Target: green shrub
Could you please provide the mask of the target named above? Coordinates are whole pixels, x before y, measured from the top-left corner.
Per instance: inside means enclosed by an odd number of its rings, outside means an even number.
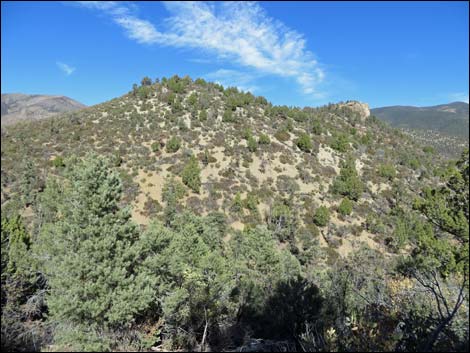
[[[247,144],[249,151],[254,152],[256,152],[258,147],[258,144],[256,140],[253,136],[250,136],[247,141]]]
[[[197,160],[194,156],[191,156],[190,160],[183,170],[182,173],[182,179],[183,183],[193,190],[194,192],[199,193],[201,185],[200,173],[200,169]]]
[[[151,148],[152,152],[156,152],[160,150],[160,144],[159,142],[155,142],[151,144]]]
[[[222,121],[225,122],[235,122],[235,119],[231,110],[229,109],[225,110],[224,112]]]
[[[367,131],[367,133],[361,136],[359,140],[360,143],[366,146],[370,146],[373,140],[373,137],[371,132],[369,131]]]
[[[244,207],[250,210],[251,211],[257,211],[257,206],[259,202],[257,196],[251,193],[248,193],[247,197],[246,198],[243,202]]]
[[[341,215],[346,216],[351,214],[353,209],[353,202],[346,197],[346,198],[343,199],[339,206],[338,211]]]
[[[243,203],[241,198],[241,194],[238,192],[237,192],[230,208],[231,211],[235,213],[239,213],[242,211],[243,207]]]
[[[323,131],[323,129],[319,119],[312,119],[311,125],[311,129],[312,133],[316,134],[317,135],[321,135]]]
[[[267,145],[270,144],[270,139],[268,135],[266,134],[261,133],[259,136],[258,143],[263,145]]]
[[[288,141],[290,138],[290,134],[285,129],[281,129],[276,132],[274,136],[276,137],[276,139],[282,142]]]
[[[313,147],[313,145],[309,135],[305,133],[302,133],[296,141],[296,144],[302,151],[307,152],[311,151]]]
[[[348,158],[346,161],[342,162],[342,167],[339,176],[335,179],[331,188],[333,193],[342,195],[347,197],[352,200],[357,201],[360,197],[363,191],[364,187],[363,183],[358,176],[355,166],[355,162],[352,158]]]
[[[174,136],[170,138],[170,139],[167,143],[166,147],[166,151],[169,153],[174,153],[178,151],[180,149],[181,145],[181,141],[178,137]]]
[[[251,128],[248,127],[243,130],[243,138],[247,140],[251,137],[253,136]]]
[[[423,152],[430,154],[434,154],[435,152],[435,148],[431,146],[426,146],[422,148]]]
[[[349,147],[349,141],[346,135],[341,133],[333,137],[333,139],[330,145],[333,149],[339,152],[347,152],[347,151]]]
[[[203,154],[202,156],[202,160],[203,164],[208,165],[209,163],[213,163],[217,162],[217,159],[211,155],[207,149],[205,149]]]
[[[200,111],[199,115],[199,119],[202,123],[202,121],[206,121],[207,119],[207,114],[206,109],[205,111],[204,109]]]
[[[65,166],[65,164],[63,158],[60,156],[58,156],[54,158],[51,163],[56,168],[61,168]]]
[[[328,223],[330,218],[330,214],[328,208],[324,206],[320,206],[315,212],[313,220],[316,225],[320,227],[325,227]]]
[[[196,105],[197,101],[198,101],[198,97],[196,93],[194,91],[188,98],[188,104],[192,106]]]
[[[148,98],[152,95],[153,91],[153,90],[151,86],[142,86],[137,89],[137,96],[142,100],[144,100]]]
[[[394,176],[395,178],[396,172],[395,168],[392,164],[386,163],[388,164],[383,164],[379,166],[378,171],[378,173],[380,176],[389,180],[393,180]]]

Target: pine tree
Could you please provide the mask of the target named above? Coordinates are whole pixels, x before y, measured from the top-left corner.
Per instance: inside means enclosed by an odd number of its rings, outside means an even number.
[[[153,298],[152,290],[156,280],[147,272],[139,271],[140,247],[137,228],[130,220],[129,209],[122,209],[118,206],[121,196],[122,185],[117,172],[111,170],[109,162],[102,157],[92,154],[81,160],[75,159],[66,165],[65,179],[48,185],[47,195],[56,201],[56,213],[47,217],[50,221],[43,225],[37,245],[37,252],[40,259],[43,271],[47,278],[50,289],[47,299],[50,316],[55,322],[96,326],[101,328],[112,327],[130,323],[135,316],[149,305]]]
[[[469,262],[469,161],[468,150],[465,150],[456,165],[444,179],[441,186],[434,188],[424,188],[421,199],[416,200],[414,207],[424,215],[428,222],[419,222],[413,231],[416,242],[412,255],[401,260],[398,268],[400,272],[415,279],[435,302],[438,309],[436,315],[435,324],[422,349],[424,351],[432,351],[441,334],[452,324],[464,304],[468,302]]]
[[[200,173],[200,169],[197,160],[193,154],[190,159],[190,160],[185,167],[182,172],[182,179],[183,183],[193,190],[194,192],[199,193],[201,185]]]
[[[351,158],[347,158],[341,165],[340,175],[336,178],[332,186],[332,190],[334,193],[342,195],[348,197],[350,200],[357,201],[360,197],[363,191],[364,186],[357,173],[355,166],[355,161]]]
[[[24,164],[20,181],[19,190],[21,194],[21,198],[24,205],[29,206],[34,202],[35,196],[35,189],[38,182],[37,171],[34,165],[31,160],[27,160]]]

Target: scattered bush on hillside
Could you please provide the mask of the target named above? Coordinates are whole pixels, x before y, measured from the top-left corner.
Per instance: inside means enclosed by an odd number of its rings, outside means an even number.
[[[201,185],[200,173],[200,169],[197,160],[193,155],[189,161],[184,168],[182,172],[182,182],[195,192],[199,193]]]
[[[313,146],[311,139],[309,135],[305,133],[302,133],[296,141],[296,144],[298,148],[305,152],[309,152],[312,150]]]
[[[169,153],[174,153],[178,151],[180,149],[181,145],[181,141],[178,137],[174,136],[168,140],[168,141],[166,145],[166,151]]]
[[[330,214],[328,208],[324,206],[320,206],[315,212],[313,220],[316,225],[320,227],[324,227],[329,224],[328,223],[330,218]]]
[[[331,189],[333,193],[348,197],[350,199],[356,201],[359,199],[363,192],[364,186],[357,173],[355,166],[355,161],[349,157],[341,163],[341,167],[340,174],[334,181],[332,185]]]
[[[261,133],[259,136],[258,143],[262,145],[266,145],[270,144],[270,139],[268,135]]]
[[[353,209],[353,202],[346,197],[346,198],[343,199],[338,208],[338,211],[341,215],[346,216],[351,214]]]

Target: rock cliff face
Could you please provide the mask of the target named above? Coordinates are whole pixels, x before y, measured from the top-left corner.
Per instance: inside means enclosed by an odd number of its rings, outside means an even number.
[[[28,120],[37,120],[49,117],[55,114],[67,112],[85,108],[85,105],[65,96],[34,95],[20,94],[1,94],[1,125],[13,124],[19,121]]]
[[[358,113],[361,119],[361,121],[363,121],[368,117],[370,116],[370,111],[369,106],[367,103],[363,103],[358,101],[349,101],[340,105],[347,108],[348,108],[352,111]]]

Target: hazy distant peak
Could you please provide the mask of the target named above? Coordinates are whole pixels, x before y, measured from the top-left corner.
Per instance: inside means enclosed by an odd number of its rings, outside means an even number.
[[[49,117],[55,114],[78,110],[86,107],[87,106],[68,97],[59,95],[21,94],[23,93],[14,93],[10,94],[1,94],[1,125],[13,124],[19,121],[28,120],[37,120]]]

